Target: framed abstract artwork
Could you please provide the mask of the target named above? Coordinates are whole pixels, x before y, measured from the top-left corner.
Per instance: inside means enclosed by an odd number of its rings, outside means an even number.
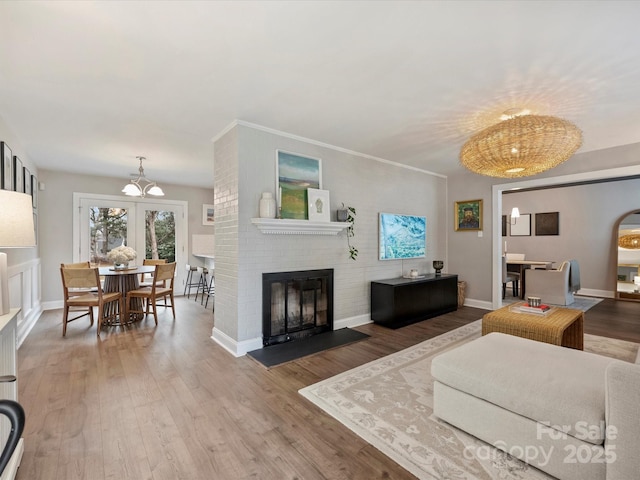
[[[546,213],[535,213],[535,236],[552,235],[559,235],[559,212],[550,212]]]
[[[317,158],[308,157],[276,149],[276,184],[278,217],[285,219],[308,219],[308,206],[307,189],[322,189],[321,160]]]
[[[12,156],[12,152],[8,145],[4,142],[0,142],[0,152],[1,170],[0,174],[1,178],[1,188],[5,190],[13,190],[13,171],[12,164],[13,160]]]
[[[477,231],[482,230],[482,199],[477,200],[459,201],[455,202],[455,231]]]

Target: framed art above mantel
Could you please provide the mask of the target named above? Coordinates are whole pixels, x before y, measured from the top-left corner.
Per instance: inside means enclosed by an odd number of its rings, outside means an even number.
[[[307,189],[322,189],[322,171],[320,159],[292,153],[281,150],[276,150],[276,188],[278,217],[284,219],[308,219],[308,194]]]

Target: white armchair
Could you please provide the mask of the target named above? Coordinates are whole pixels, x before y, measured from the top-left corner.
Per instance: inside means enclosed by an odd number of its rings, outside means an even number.
[[[528,269],[525,271],[526,279],[526,296],[533,296],[540,297],[543,303],[562,305],[569,305],[575,302],[573,293],[579,289],[579,271],[577,262],[574,260],[563,262],[557,270]]]

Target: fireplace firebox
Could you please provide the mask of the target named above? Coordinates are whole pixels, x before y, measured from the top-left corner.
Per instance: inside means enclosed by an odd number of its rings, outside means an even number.
[[[289,272],[263,273],[263,345],[267,346],[304,338],[333,329],[333,269],[325,269]]]

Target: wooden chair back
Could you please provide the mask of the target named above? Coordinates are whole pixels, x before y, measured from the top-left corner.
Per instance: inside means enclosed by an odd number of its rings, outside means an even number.
[[[61,267],[61,271],[63,286],[66,295],[68,295],[70,289],[79,290],[79,289],[88,290],[94,289],[101,290],[98,268],[93,268],[75,267],[69,268]]]
[[[156,283],[163,282],[169,282],[167,289],[168,288],[173,289],[173,284],[176,266],[175,262],[167,264],[157,264],[154,276]]]
[[[87,261],[86,262],[82,262],[65,264],[62,263],[60,264],[61,268],[75,269],[80,268],[90,268],[90,263],[91,262]]]
[[[167,260],[165,259],[143,259],[143,265],[148,266],[154,266],[159,265],[166,264]],[[140,280],[141,284],[145,284],[146,286],[150,286],[152,281],[154,277],[154,273],[142,273]]]

